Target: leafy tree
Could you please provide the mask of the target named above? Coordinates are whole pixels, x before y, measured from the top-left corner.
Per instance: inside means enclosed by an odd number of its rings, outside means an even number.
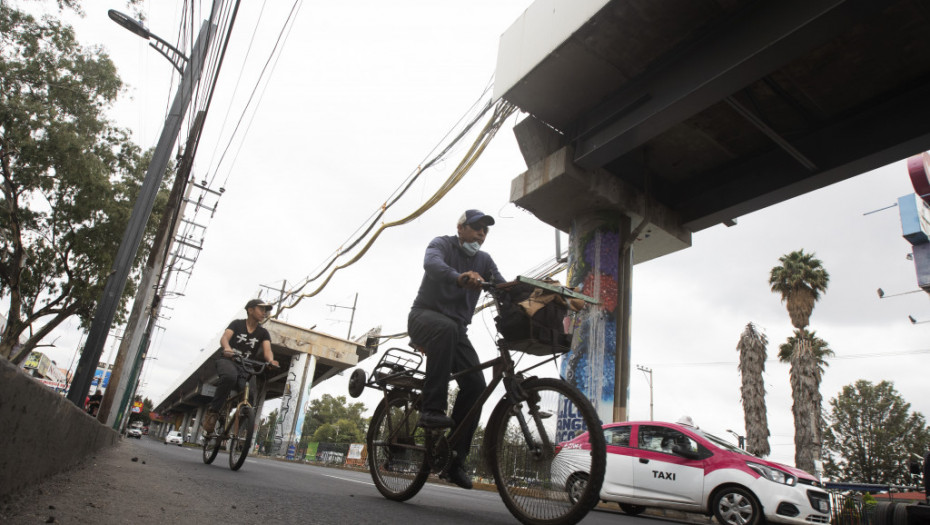
[[[823,428],[821,384],[824,370],[827,365],[825,358],[835,355],[826,342],[816,336],[815,332],[802,329],[797,331],[780,347],[779,354],[780,361],[791,364],[789,373],[793,401],[792,408],[795,430],[795,461],[798,468],[810,472],[814,472],[814,461],[821,459]]]
[[[110,271],[148,163],[148,156],[129,140],[127,132],[114,126],[104,115],[123,87],[113,63],[101,49],[85,49],[76,41],[73,29],[50,17],[39,20],[0,1],[0,297],[8,298],[7,324],[0,336],[0,355],[18,364],[57,326],[75,314],[85,328],[89,326],[96,303]],[[145,235],[150,240],[168,195],[163,187]],[[120,318],[125,316],[125,300],[136,292],[131,278],[121,303]],[[135,260],[137,269],[145,254],[142,249]]]
[[[836,398],[830,400],[830,424],[825,433],[825,474],[835,479],[853,482],[881,484],[916,484],[918,480],[908,470],[907,461],[914,454],[923,457],[930,445],[930,433],[923,415],[918,412],[910,412],[911,405],[904,400],[889,381],[882,381],[876,384],[866,380],[859,380],[852,384],[845,386]]]
[[[272,447],[274,439],[274,432],[279,414],[277,409],[274,409],[267,418],[262,418],[259,427],[256,437],[256,443],[262,444],[263,450],[267,453]]]
[[[742,381],[741,390],[741,400],[743,405],[746,434],[746,448],[750,453],[764,457],[771,453],[769,441],[770,432],[768,427],[763,376],[767,354],[767,347],[768,341],[766,335],[758,330],[752,323],[748,323],[740,337],[737,347],[739,354],[739,369]]]
[[[815,461],[820,459],[823,423],[821,415],[821,397],[819,388],[825,363],[822,358],[833,354],[825,343],[806,330],[816,302],[829,283],[829,275],[821,261],[812,254],[799,250],[780,257],[780,265],[772,268],[769,281],[772,292],[779,293],[787,308],[792,325],[796,328],[795,335],[780,347],[779,359],[791,364],[791,381],[795,430],[795,458],[797,467],[810,472],[814,471]]]
[[[344,418],[340,419],[333,423],[326,423],[317,428],[313,435],[313,441],[318,442],[343,443],[363,443],[365,440],[365,436],[358,424],[359,422]]]
[[[325,394],[320,398],[311,401],[304,420],[301,436],[316,436],[319,429],[325,425],[332,426],[326,431],[335,435],[337,426],[343,433],[343,428],[338,426],[339,422],[344,420],[350,422],[358,432],[352,431],[352,435],[360,435],[362,439],[352,442],[359,442],[364,441],[365,432],[367,432],[367,419],[362,416],[366,409],[364,403],[359,402],[348,404],[346,396],[333,397],[329,394]],[[313,441],[321,441],[314,437]]]

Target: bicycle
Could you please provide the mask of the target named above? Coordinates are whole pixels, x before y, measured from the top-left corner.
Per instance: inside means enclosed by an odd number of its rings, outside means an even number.
[[[231,470],[236,471],[240,469],[247,457],[254,430],[254,408],[249,400],[250,392],[250,381],[252,377],[261,375],[269,363],[250,359],[240,352],[236,351],[232,358],[236,363],[240,364],[248,375],[244,388],[237,394],[232,395],[226,400],[215,428],[211,432],[205,429],[206,435],[203,440],[203,460],[205,464],[211,464],[225,442],[229,453],[229,466]],[[218,427],[221,432],[215,432]]]
[[[367,379],[364,370],[356,369],[349,378],[349,394],[357,398],[366,387],[382,390],[385,395],[372,416],[367,437],[369,471],[379,492],[388,499],[404,502],[417,494],[432,473],[443,474],[452,462],[454,445],[499,384],[503,384],[505,394],[488,417],[484,445],[484,459],[491,468],[497,489],[506,507],[520,521],[528,525],[561,525],[577,523],[597,504],[605,470],[606,450],[602,428],[592,404],[577,388],[562,379],[527,376],[527,372],[555,359],[569,349],[531,340],[509,341],[501,337],[496,342],[498,356],[471,369],[452,374],[451,379],[476,370],[492,369],[492,379],[464,419],[448,435],[449,429],[427,429],[418,426],[425,373],[420,370],[423,360],[422,354],[398,348],[388,349]],[[552,482],[567,466],[563,461],[553,463],[563,444],[586,430],[590,433],[591,453],[588,479],[573,477],[566,482]],[[566,288],[519,276],[516,281],[592,303],[592,299]],[[512,350],[550,358],[517,372]],[[505,285],[484,284],[483,289],[491,295],[499,312],[508,292]]]

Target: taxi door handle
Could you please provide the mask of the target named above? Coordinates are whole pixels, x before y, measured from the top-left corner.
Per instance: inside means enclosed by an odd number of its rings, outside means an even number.
[[[649,459],[643,458],[639,458],[639,462],[643,464],[647,464],[649,463]]]

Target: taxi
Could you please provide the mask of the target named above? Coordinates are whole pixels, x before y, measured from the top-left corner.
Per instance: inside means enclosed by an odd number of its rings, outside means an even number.
[[[604,424],[607,455],[606,470],[600,497],[605,501],[617,502],[624,512],[635,516],[649,507],[666,508],[715,516],[722,525],[757,525],[764,522],[792,524],[826,524],[830,522],[830,498],[817,478],[801,470],[754,456],[692,425],[666,422],[645,421]],[[586,432],[571,440],[559,444],[552,466],[552,483],[565,487],[570,495],[584,488],[590,463],[588,436]]]

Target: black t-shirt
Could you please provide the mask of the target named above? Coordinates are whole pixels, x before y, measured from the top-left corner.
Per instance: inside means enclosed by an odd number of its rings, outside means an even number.
[[[262,345],[263,341],[270,341],[270,334],[265,328],[259,325],[253,332],[248,333],[246,319],[239,319],[231,322],[226,329],[232,330],[233,334],[229,342],[231,347],[251,357],[263,360]]]

